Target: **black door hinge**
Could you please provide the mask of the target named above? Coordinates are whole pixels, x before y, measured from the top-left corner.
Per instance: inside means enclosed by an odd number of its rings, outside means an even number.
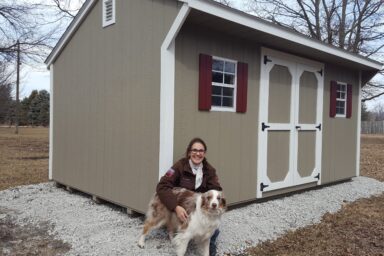
[[[264,185],[266,184],[262,183],[260,185],[260,190],[263,191],[264,189],[265,188],[269,186],[270,185]]]
[[[262,126],[262,131],[263,131],[268,128],[270,128],[270,126],[265,124],[263,121]]]
[[[323,75],[323,69],[322,69],[318,71],[317,71],[322,77]]]
[[[318,179],[319,181],[320,179],[320,173],[318,173],[314,178]]]
[[[267,55],[265,55],[264,58],[264,64],[267,64],[268,62],[272,62],[272,60],[268,59]]]
[[[321,130],[321,124],[319,124],[319,125],[314,128],[317,128],[320,132]]]

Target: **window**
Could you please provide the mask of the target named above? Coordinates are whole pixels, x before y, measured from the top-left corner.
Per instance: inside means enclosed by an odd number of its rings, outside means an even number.
[[[236,67],[237,63],[233,61],[226,60],[217,58],[213,58],[212,65],[212,106],[220,108],[213,108],[218,110],[221,108],[225,108],[229,110],[234,110],[236,85]]]
[[[347,85],[345,84],[337,83],[336,92],[336,116],[340,116],[345,117],[346,113],[346,103]]]
[[[331,95],[330,104],[330,117],[342,117],[351,118],[352,114],[352,85],[343,82],[331,81],[331,86],[330,97]]]
[[[102,3],[102,11],[103,23],[103,27],[105,27],[111,25],[115,23],[115,0],[103,0]]]
[[[199,65],[199,110],[229,111],[233,112],[246,113],[247,97],[248,64],[219,57],[214,57],[204,54],[200,54]]]

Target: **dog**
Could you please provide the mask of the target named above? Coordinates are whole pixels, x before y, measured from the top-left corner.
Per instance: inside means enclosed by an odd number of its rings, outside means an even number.
[[[178,205],[182,206],[187,212],[189,217],[187,221],[183,223],[179,220],[175,213],[168,210],[161,202],[157,194],[154,195],[150,202],[144,225],[143,230],[138,242],[139,247],[144,248],[146,235],[152,230],[159,228],[165,225],[167,228],[169,236],[176,249],[176,254],[180,256],[184,255],[187,249],[188,244],[190,240],[194,240],[197,244],[199,249],[202,251],[202,255],[209,256],[209,245],[211,237],[220,224],[222,215],[226,210],[226,201],[221,191],[214,190],[210,190],[204,193],[198,193],[182,188],[174,188],[173,192],[177,197]]]

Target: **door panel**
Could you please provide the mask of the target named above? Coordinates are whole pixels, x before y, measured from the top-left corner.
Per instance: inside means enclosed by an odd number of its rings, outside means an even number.
[[[269,116],[269,122],[274,123],[290,123],[290,108],[291,104],[290,99],[292,87],[292,76],[286,66],[278,65],[274,65],[270,72],[269,89],[269,104],[268,108]]]
[[[317,95],[317,79],[314,73],[308,71],[304,71],[300,78],[299,85],[300,83],[299,92],[299,123],[316,123],[316,117]]]
[[[289,162],[290,140],[290,133],[286,131],[269,131],[268,134],[268,144],[267,149],[268,147],[267,167],[268,165],[267,176],[271,182],[275,182],[284,181],[288,175],[289,169]]]
[[[312,175],[313,172],[315,168],[316,148],[316,131],[299,131],[298,134],[298,160],[297,171],[301,178],[306,177]]]

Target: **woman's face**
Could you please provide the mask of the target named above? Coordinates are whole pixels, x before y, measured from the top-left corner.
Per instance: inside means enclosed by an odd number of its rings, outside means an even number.
[[[193,144],[189,153],[189,156],[193,164],[198,165],[204,160],[205,156],[205,150],[204,145],[198,142],[197,142]]]

